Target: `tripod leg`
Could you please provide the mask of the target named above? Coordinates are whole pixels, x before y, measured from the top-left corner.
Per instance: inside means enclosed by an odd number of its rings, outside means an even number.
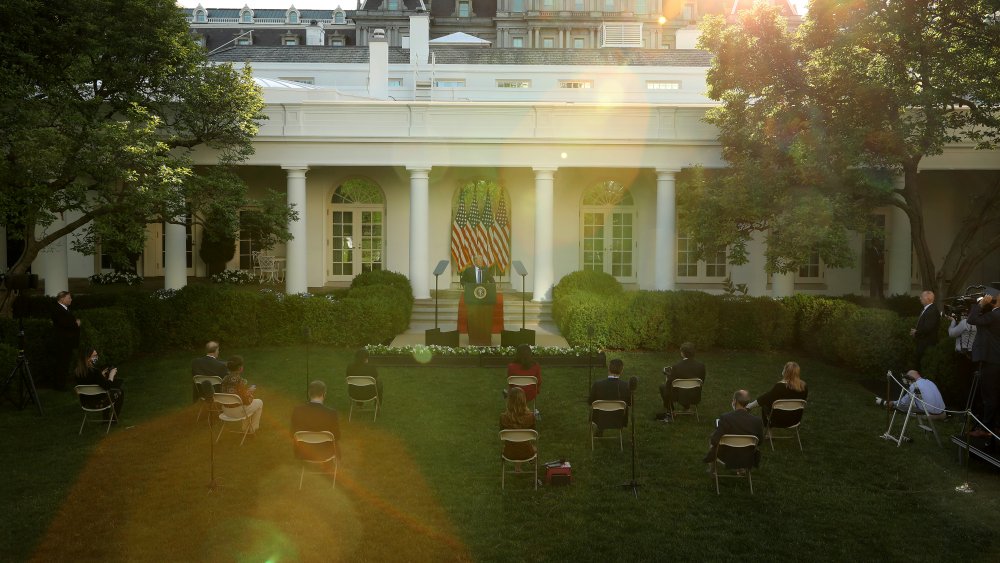
[[[22,376],[25,387],[25,392],[30,395],[31,398],[34,402],[40,415],[44,415],[44,413],[37,392],[30,369],[29,365],[25,357],[23,360],[23,367]]]

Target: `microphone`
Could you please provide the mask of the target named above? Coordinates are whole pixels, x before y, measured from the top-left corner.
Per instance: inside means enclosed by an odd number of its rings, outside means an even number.
[[[632,376],[629,380],[629,388],[631,392],[633,392],[637,389],[639,382],[637,378],[637,377]]]

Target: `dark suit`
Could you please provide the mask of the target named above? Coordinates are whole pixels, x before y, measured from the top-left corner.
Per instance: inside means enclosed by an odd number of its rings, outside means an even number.
[[[915,368],[920,370],[922,357],[927,348],[932,346],[938,341],[940,321],[940,313],[934,304],[930,304],[924,310],[918,318],[915,329],[914,337],[916,348],[916,363]]]
[[[305,431],[328,431],[334,434],[336,441],[332,444],[323,444],[300,448],[293,443],[295,455],[301,459],[323,460],[327,458],[333,453],[339,454],[339,445],[340,435],[337,411],[320,403],[309,402],[298,406],[293,410],[291,424],[292,432]]]
[[[461,274],[460,278],[462,284],[471,283],[494,283],[494,279],[491,272],[491,268],[488,266],[482,268],[472,265],[465,269]],[[480,270],[479,279],[477,282],[477,269]]]
[[[199,375],[216,376],[224,379],[228,374],[227,364],[212,356],[206,355],[194,359],[191,364],[191,376]],[[192,401],[195,402],[202,396],[197,386],[193,386],[193,392]],[[215,392],[221,392],[221,386],[216,386]]]
[[[673,397],[672,382],[677,379],[701,379],[703,383],[705,382],[706,372],[704,364],[693,359],[684,358],[672,367],[670,375],[666,378],[666,383],[659,386],[661,397],[665,408],[671,409],[673,402],[678,401],[678,398]],[[681,401],[682,405],[685,409],[689,406]],[[700,399],[700,390],[697,397]]]
[[[739,409],[724,414],[719,417],[717,427],[710,438],[711,448],[705,457],[704,462],[708,463],[714,460],[715,448],[721,437],[726,434],[745,435],[755,435],[758,439],[758,443],[764,439],[764,425],[760,418],[754,416],[744,409]],[[721,460],[729,466],[746,467],[751,460],[728,458],[724,456]],[[759,449],[755,449],[752,461],[753,467],[759,463]]]
[[[631,397],[628,383],[619,377],[609,377],[592,384],[587,402],[592,403],[597,400],[621,400],[631,407]],[[619,428],[627,426],[627,408],[625,413],[618,412],[592,411],[593,420],[601,431],[608,428]]]
[[[54,371],[50,376],[49,385],[55,389],[62,389],[66,387],[68,373],[73,362],[73,356],[80,343],[80,329],[75,315],[62,305],[57,302],[52,311],[51,318],[53,325],[53,339]]]

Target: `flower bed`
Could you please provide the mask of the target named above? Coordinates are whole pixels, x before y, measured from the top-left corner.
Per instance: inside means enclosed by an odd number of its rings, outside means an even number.
[[[504,367],[512,361],[516,352],[516,347],[490,347],[472,346],[466,347],[428,346],[422,345],[402,347],[392,347],[384,345],[369,345],[365,347],[369,354],[370,363],[381,366],[407,366],[418,367],[422,366],[485,367]],[[595,348],[585,347],[562,348],[556,347],[532,347],[534,358],[543,366],[582,367],[606,365],[606,355]]]

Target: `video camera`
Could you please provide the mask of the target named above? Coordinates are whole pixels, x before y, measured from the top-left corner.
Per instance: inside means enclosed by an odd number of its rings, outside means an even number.
[[[988,294],[996,295],[1000,286],[1000,282],[994,282],[989,285],[972,285],[967,287],[963,295],[946,298],[942,300],[945,315],[957,319],[967,314],[971,308],[979,299]]]

